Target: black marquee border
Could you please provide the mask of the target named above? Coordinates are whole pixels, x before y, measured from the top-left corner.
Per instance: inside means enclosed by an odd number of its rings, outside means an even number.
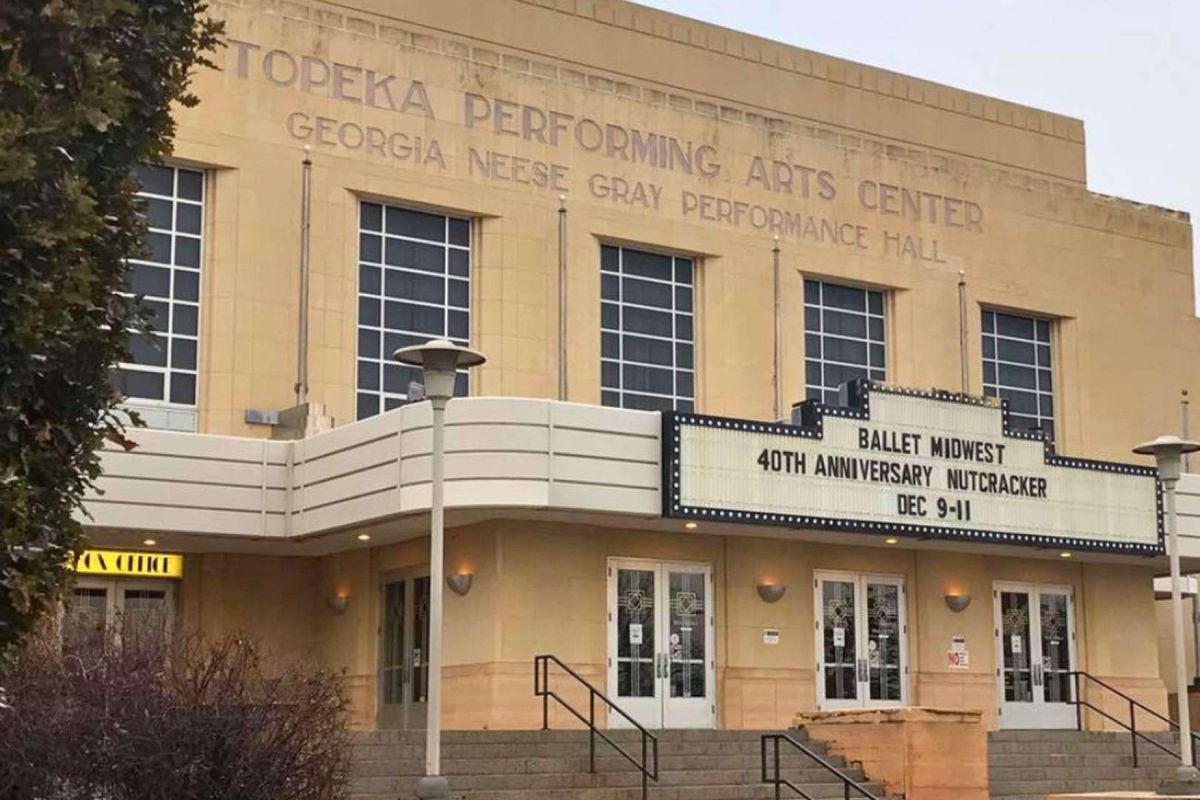
[[[801,425],[755,421],[671,411],[662,412],[662,475],[663,517],[745,524],[763,524],[797,528],[904,536],[922,539],[963,540],[1042,548],[1060,548],[1157,557],[1165,553],[1162,486],[1153,467],[1062,456],[1056,453],[1054,445],[1042,434],[1011,429],[1007,400],[1000,401],[1003,437],[1044,441],[1045,465],[1144,476],[1156,478],[1158,541],[1156,545],[1127,542],[1111,542],[1067,537],[1027,535],[975,529],[950,528],[934,525],[899,524],[687,506],[680,505],[680,437],[682,425],[690,425],[769,433],[802,438],[823,439],[824,416],[870,420],[870,396],[874,392],[980,406],[992,406],[995,400],[941,390],[916,390],[860,379],[847,384],[848,405],[832,406],[810,400],[796,405]]]

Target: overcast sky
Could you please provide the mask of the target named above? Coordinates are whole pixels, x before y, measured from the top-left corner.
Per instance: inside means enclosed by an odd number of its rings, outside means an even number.
[[[1200,0],[821,0],[638,0],[644,4],[825,53],[1085,120],[1089,189],[1192,213],[1200,208]]]

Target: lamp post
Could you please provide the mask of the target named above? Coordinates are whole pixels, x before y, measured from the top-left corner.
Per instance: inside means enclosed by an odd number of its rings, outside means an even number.
[[[431,492],[430,612],[430,632],[429,636],[425,776],[418,781],[416,791],[418,798],[449,798],[448,782],[440,774],[443,594],[444,552],[444,420],[446,406],[453,396],[457,369],[481,365],[486,359],[481,353],[458,346],[446,339],[433,339],[424,344],[402,348],[395,351],[392,357],[402,364],[421,368],[424,374],[426,398],[430,401],[432,413]]]
[[[1200,443],[1185,440],[1173,435],[1165,435],[1134,448],[1133,453],[1154,456],[1163,487],[1166,509],[1171,586],[1175,669],[1181,762],[1174,781],[1164,782],[1157,792],[1164,795],[1200,794],[1200,773],[1194,764],[1184,649],[1184,638],[1180,567],[1175,497],[1176,485],[1181,475],[1182,455],[1200,450]]]

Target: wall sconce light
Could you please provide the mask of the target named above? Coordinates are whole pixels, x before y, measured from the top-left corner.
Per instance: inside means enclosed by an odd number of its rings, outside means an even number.
[[[473,580],[473,573],[461,573],[447,577],[446,582],[450,589],[460,596],[465,596],[470,590]]]
[[[961,612],[969,606],[971,601],[971,596],[968,594],[952,594],[948,593],[943,597],[948,608],[954,612]]]
[[[775,603],[784,596],[787,587],[783,584],[769,583],[761,583],[756,586],[758,594],[763,601],[769,603]]]
[[[329,607],[334,613],[339,614],[344,613],[348,607],[349,597],[347,593],[343,592],[339,592],[332,595],[327,598],[327,603]]]

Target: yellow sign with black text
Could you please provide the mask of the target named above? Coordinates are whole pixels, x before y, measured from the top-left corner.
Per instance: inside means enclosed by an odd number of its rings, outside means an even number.
[[[178,579],[183,575],[183,556],[178,554],[167,554],[125,551],[99,550],[85,550],[73,564],[73,569],[77,574]]]

